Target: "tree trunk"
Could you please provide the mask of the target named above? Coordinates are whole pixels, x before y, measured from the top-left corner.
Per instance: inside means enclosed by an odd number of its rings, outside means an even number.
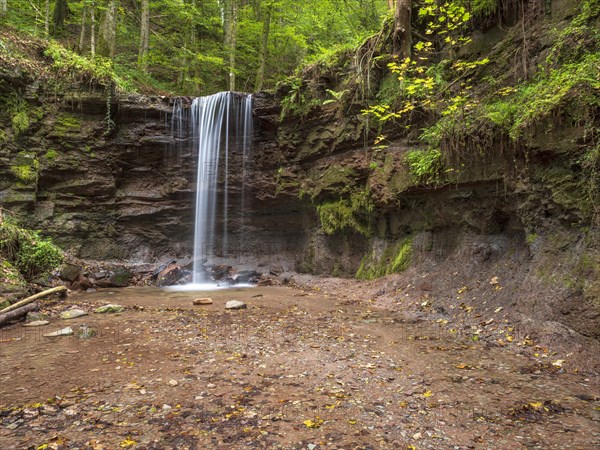
[[[259,64],[255,86],[255,91],[257,92],[262,90],[263,85],[264,81],[264,77],[266,62],[268,55],[268,44],[270,31],[271,13],[271,6],[270,4],[264,12],[263,23],[263,28],[262,33],[261,46],[259,52]]]
[[[7,0],[0,0],[0,15],[3,15],[7,13]]]
[[[46,0],[45,3],[45,7],[44,26],[45,36],[48,37],[50,33],[50,26],[49,22],[50,10],[50,0]]]
[[[11,321],[19,318],[26,315],[28,312],[36,310],[38,307],[38,303],[30,303],[28,304],[4,314],[0,314],[0,325]]]
[[[138,66],[142,71],[144,73],[148,73],[148,64],[147,60],[149,44],[149,25],[150,19],[149,0],[142,0],[141,4],[142,8],[141,15],[140,43],[138,58]]]
[[[393,39],[394,53],[401,58],[411,57],[411,50],[412,42],[411,35],[412,31],[411,26],[411,0],[396,0],[396,4]]]
[[[116,33],[117,11],[117,0],[108,0],[108,4],[99,19],[99,23],[97,45],[96,51],[100,54],[108,57],[113,61],[116,50]]]
[[[237,0],[224,0],[223,20],[224,32],[224,45],[226,56],[226,61],[228,61],[228,72],[226,76],[226,85],[228,86],[228,90],[233,91],[235,90],[235,76],[236,56],[237,34]]]
[[[96,47],[96,35],[95,31],[96,27],[95,10],[95,5],[93,1],[91,5],[90,18],[90,43],[91,55],[95,57]]]
[[[62,31],[64,27],[64,22],[67,16],[68,12],[68,5],[67,0],[56,0],[54,8],[53,17],[53,34],[56,35]]]
[[[86,27],[86,16],[87,10],[85,6],[84,6],[82,10],[81,27],[79,41],[78,50],[80,54],[83,53],[85,45]]]

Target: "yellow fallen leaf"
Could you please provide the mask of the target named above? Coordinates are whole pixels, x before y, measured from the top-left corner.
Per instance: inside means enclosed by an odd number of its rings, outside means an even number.
[[[353,419],[349,419],[348,422],[349,424],[354,425],[358,422],[357,421]]]
[[[317,417],[314,419],[316,420],[308,419],[303,422],[306,427],[316,429],[320,428],[324,421],[318,417]]]
[[[561,368],[565,361],[560,359],[557,360],[552,363],[553,366]]]
[[[428,390],[427,391],[422,394],[422,395],[424,398],[428,398],[432,396],[433,396],[433,395],[432,391]]]
[[[543,405],[543,403],[541,402],[532,402],[528,405],[535,409],[540,409]]]
[[[513,342],[514,338],[513,336],[506,336],[506,340],[509,342]]]
[[[121,442],[120,447],[123,448],[130,448],[134,446],[137,442],[128,437],[125,440]]]

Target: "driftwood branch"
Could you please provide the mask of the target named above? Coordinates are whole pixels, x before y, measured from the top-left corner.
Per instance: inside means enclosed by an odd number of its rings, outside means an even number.
[[[24,306],[22,306],[7,313],[0,314],[0,325],[1,325],[24,316],[29,312],[38,309],[38,303],[29,303]]]
[[[65,286],[61,286],[46,290],[31,296],[17,302],[0,311],[0,315],[2,315],[19,308],[32,302],[39,299],[55,293],[66,293],[67,289]]]

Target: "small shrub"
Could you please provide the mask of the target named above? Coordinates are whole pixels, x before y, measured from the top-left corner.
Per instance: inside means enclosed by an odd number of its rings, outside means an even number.
[[[406,160],[411,174],[414,178],[416,182],[424,184],[440,184],[443,182],[444,166],[442,159],[442,155],[440,149],[430,149],[428,150],[415,150],[409,151],[406,155]]]
[[[63,260],[63,252],[56,246],[52,243],[51,239],[42,237],[38,232],[24,229],[8,220],[3,220],[0,224],[0,251],[8,261],[12,262],[25,277],[30,278],[46,274],[61,264]]]

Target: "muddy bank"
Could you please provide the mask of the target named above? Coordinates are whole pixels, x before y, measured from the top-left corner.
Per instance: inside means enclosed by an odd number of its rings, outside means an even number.
[[[462,333],[454,334],[434,317],[410,318],[401,312],[373,306],[371,299],[350,297],[348,290],[327,285],[331,293],[272,287],[197,293],[170,292],[151,288],[129,288],[74,295],[66,303],[49,306],[51,330],[68,325],[77,330],[84,324],[97,332],[85,340],[74,336],[46,338],[17,324],[1,330],[0,439],[3,448],[33,448],[47,443],[54,448],[113,448],[123,445],[146,449],[183,448],[401,448],[413,445],[417,448],[493,447],[500,448],[593,448],[600,444],[599,387],[596,376],[574,370],[569,361],[553,366],[555,355],[548,354],[549,365],[540,364],[531,351],[512,342],[503,347],[491,345],[484,330],[477,341]],[[107,302],[124,305],[126,311],[111,315],[92,314],[68,321],[57,319],[58,312],[72,305],[88,311]],[[236,298],[247,303],[246,310],[224,311],[225,301]],[[192,300],[199,295],[213,297],[213,305],[193,307]]]

